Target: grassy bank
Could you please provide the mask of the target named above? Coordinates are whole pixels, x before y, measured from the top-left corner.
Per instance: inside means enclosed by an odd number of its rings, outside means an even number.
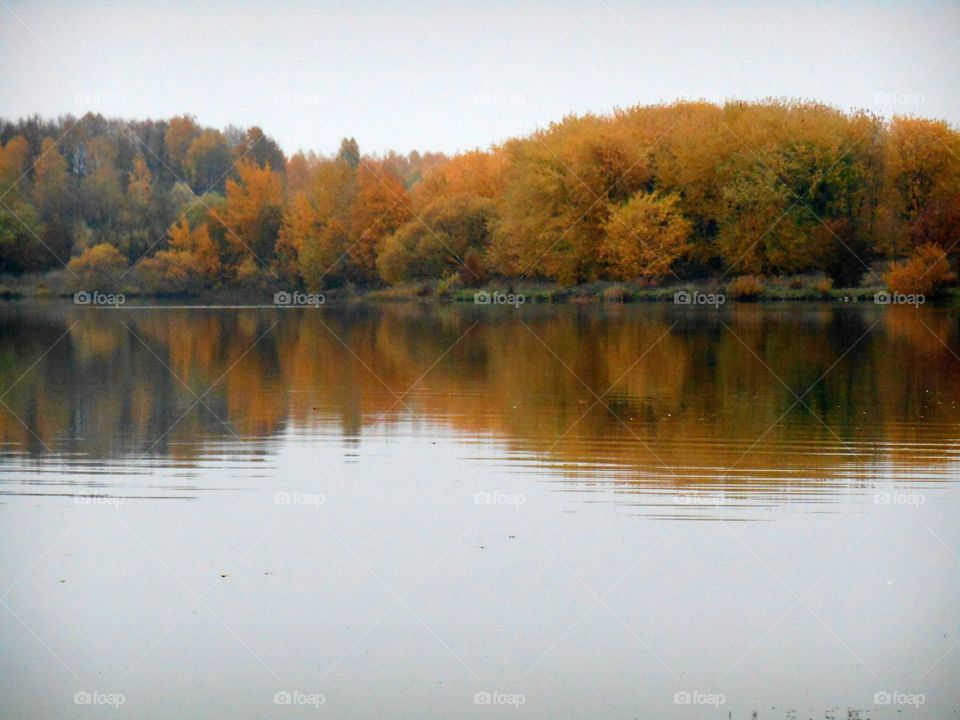
[[[523,303],[609,303],[674,302],[678,293],[723,296],[722,302],[766,302],[799,301],[817,302],[872,301],[876,293],[884,289],[880,284],[850,288],[832,288],[820,278],[799,276],[790,278],[752,279],[742,283],[737,279],[729,282],[707,279],[665,284],[658,287],[626,282],[598,282],[569,286],[530,281],[492,281],[478,288],[445,288],[435,283],[415,283],[372,291],[365,296],[372,299],[395,300],[426,298],[472,303],[477,302],[477,293],[523,296]]]
[[[742,302],[872,302],[876,293],[886,289],[878,283],[850,288],[834,288],[819,275],[770,278],[746,276],[724,280],[708,278],[664,284],[656,287],[632,282],[597,282],[568,286],[547,282],[523,280],[492,280],[480,287],[465,287],[455,282],[433,281],[414,282],[373,289],[351,286],[323,290],[327,301],[364,300],[382,302],[406,301],[474,303],[478,293],[522,296],[521,303],[611,303],[674,302],[678,293],[685,292],[690,295],[722,297],[721,303]],[[74,294],[61,273],[0,277],[0,299],[69,298]],[[273,302],[273,293],[286,288],[263,285],[244,288],[210,288],[188,295],[162,297],[167,300],[175,300],[188,304],[269,304]],[[950,289],[938,298],[938,302],[960,305],[960,287]],[[152,298],[137,287],[121,287],[115,290],[130,298]]]

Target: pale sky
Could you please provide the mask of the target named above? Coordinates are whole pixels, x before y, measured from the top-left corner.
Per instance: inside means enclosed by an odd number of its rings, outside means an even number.
[[[198,0],[188,2],[0,0],[0,116],[11,119],[35,113],[50,116],[94,110],[109,116],[162,118],[190,112],[205,126],[259,125],[289,153],[301,148],[333,153],[342,136],[355,136],[364,152],[471,149],[527,133],[571,113],[594,112],[685,97],[706,99],[784,97],[816,99],[845,108],[863,107],[887,116],[895,112],[942,118],[960,126],[960,3],[906,2],[633,2],[598,0],[579,2],[483,1],[296,2],[252,0],[235,3]]]

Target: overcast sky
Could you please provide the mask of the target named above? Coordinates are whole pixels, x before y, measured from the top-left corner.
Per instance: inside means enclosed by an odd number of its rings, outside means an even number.
[[[713,99],[782,96],[817,99],[843,107],[864,107],[886,115],[901,111],[960,122],[960,3],[892,2],[622,2],[615,0],[572,2],[490,1],[293,2],[258,0],[236,3],[201,0],[182,2],[0,0],[0,116],[79,114],[91,109],[110,116],[161,118],[190,112],[204,125],[260,125],[290,153],[300,148],[332,153],[342,136],[355,136],[365,152],[420,149],[451,151],[487,146],[575,112],[599,111],[684,97]]]

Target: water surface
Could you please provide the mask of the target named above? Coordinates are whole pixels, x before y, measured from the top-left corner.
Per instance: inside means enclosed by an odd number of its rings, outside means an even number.
[[[330,306],[319,309],[134,307],[101,309],[51,302],[0,306],[0,525],[4,550],[0,558],[0,708],[4,717],[260,718],[264,717],[811,718],[957,717],[960,694],[960,492],[957,487],[960,419],[960,314],[945,309],[791,305],[696,308],[667,306],[494,308],[407,304]],[[123,695],[120,708],[97,703],[97,693]],[[92,704],[75,704],[77,692],[92,693]]]

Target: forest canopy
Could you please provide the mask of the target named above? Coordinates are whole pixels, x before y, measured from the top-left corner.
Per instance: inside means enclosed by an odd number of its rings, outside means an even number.
[[[846,112],[819,103],[772,100],[763,102],[689,102],[628,108],[608,115],[570,116],[524,137],[450,157],[437,153],[364,155],[355,139],[343,139],[335,156],[299,152],[289,157],[259,128],[206,128],[187,115],[159,121],[110,120],[98,115],[0,122],[0,274],[50,273],[75,288],[110,290],[126,288],[149,294],[187,294],[215,288],[288,287],[316,290],[347,285],[366,287],[430,280],[479,285],[493,278],[550,280],[566,285],[601,280],[636,280],[651,284],[688,278],[823,273],[838,287],[857,286],[877,261],[890,261],[888,280],[918,290],[954,281],[960,231],[960,134],[945,122],[904,116],[886,120],[865,112]]]

